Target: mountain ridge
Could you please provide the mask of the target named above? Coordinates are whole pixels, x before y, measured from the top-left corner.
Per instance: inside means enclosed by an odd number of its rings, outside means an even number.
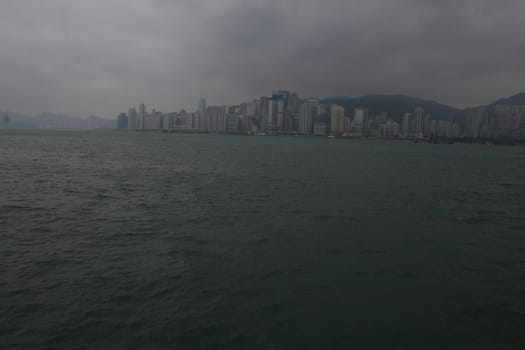
[[[369,115],[376,115],[384,112],[388,113],[389,117],[399,122],[401,121],[405,113],[414,113],[415,108],[420,107],[424,108],[426,113],[430,114],[435,118],[462,122],[469,112],[473,110],[485,108],[503,104],[516,105],[525,105],[525,92],[521,92],[506,98],[501,98],[487,105],[462,108],[453,107],[436,101],[417,97],[400,94],[372,94],[355,97],[328,97],[321,99],[321,103],[328,104],[338,104],[345,108],[346,111],[352,113],[353,109],[365,107],[369,109]]]

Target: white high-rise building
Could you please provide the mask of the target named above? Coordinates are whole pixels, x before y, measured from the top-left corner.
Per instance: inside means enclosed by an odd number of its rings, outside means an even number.
[[[310,99],[301,104],[299,109],[298,132],[301,134],[310,135],[314,133],[314,124],[316,120],[318,115],[318,111],[319,101],[318,99]]]

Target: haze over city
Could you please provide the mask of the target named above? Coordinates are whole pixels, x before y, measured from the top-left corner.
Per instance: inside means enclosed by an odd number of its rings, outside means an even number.
[[[386,94],[404,94],[431,99],[458,107],[482,105],[523,90],[525,83],[525,50],[520,33],[525,32],[525,23],[522,19],[525,3],[517,0],[497,1],[394,1],[379,0],[357,1],[334,0],[320,1],[289,0],[251,1],[160,1],[117,0],[113,1],[7,1],[0,2],[0,109],[34,114],[47,111],[78,116],[97,115],[114,117],[123,110],[143,102],[164,111],[194,110],[199,97],[204,95],[211,104],[236,104],[280,87],[295,91],[305,97],[358,96],[371,93]]]
[[[305,349],[405,349],[410,350],[525,349],[525,26],[525,0],[0,0],[0,349]]]

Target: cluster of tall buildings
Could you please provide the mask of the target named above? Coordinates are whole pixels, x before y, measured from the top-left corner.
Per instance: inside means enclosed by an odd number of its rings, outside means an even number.
[[[418,106],[413,113],[404,113],[401,125],[401,137],[407,138],[422,139],[447,138],[452,138],[456,139],[461,137],[461,124],[444,119],[434,119],[430,114],[425,114],[425,110]]]
[[[347,137],[371,137],[421,139],[481,137],[501,136],[504,132],[516,136],[517,124],[525,122],[525,106],[518,108],[500,105],[492,114],[481,111],[472,114],[467,123],[462,124],[446,119],[434,118],[421,107],[393,118],[385,112],[370,116],[369,109],[365,107],[348,110],[337,104],[324,104],[317,98],[300,99],[297,94],[279,89],[268,96],[263,96],[252,101],[233,106],[215,105],[208,106],[204,97],[199,100],[197,110],[193,112],[162,113],[154,109],[148,112],[143,104],[137,109],[133,108],[126,113],[121,113],[118,118],[118,129],[155,130],[211,133],[252,134],[276,135],[283,134]]]
[[[468,113],[465,123],[465,137],[475,140],[517,140],[521,141],[525,140],[525,105],[510,105],[503,104],[475,109]]]

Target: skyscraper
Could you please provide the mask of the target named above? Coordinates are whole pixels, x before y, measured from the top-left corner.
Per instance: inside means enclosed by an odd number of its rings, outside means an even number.
[[[267,131],[271,133],[276,132],[284,131],[285,119],[285,113],[288,95],[288,93],[283,91],[278,92],[274,92],[271,99],[269,99],[268,110],[267,127]]]
[[[424,137],[424,121],[425,123],[424,114],[425,112],[423,108],[419,107],[418,106],[415,110],[415,137],[420,139]]]
[[[137,112],[135,108],[131,108],[128,112],[128,128],[131,129],[137,129]]]
[[[405,113],[403,118],[402,125],[402,133],[405,138],[407,138],[411,136],[411,130],[412,114],[410,113]]]
[[[425,117],[424,128],[424,137],[429,138],[431,137],[431,125],[432,119],[431,115],[427,114]]]
[[[204,115],[206,111],[206,98],[202,97],[199,100],[199,113],[202,115]]]
[[[354,114],[354,119],[352,127],[352,133],[354,136],[363,137],[367,137],[368,135],[368,109],[366,108],[356,108]]]
[[[309,135],[313,134],[314,130],[314,122],[316,121],[318,113],[319,99],[310,99],[305,101],[300,105],[299,112],[298,131],[302,134]]]
[[[137,124],[136,128],[139,129],[144,129],[144,124],[146,116],[146,106],[143,104],[142,103],[139,107],[139,114],[137,120]]]
[[[342,106],[336,105],[335,104],[331,106],[331,134],[334,135],[339,135],[343,133],[344,131],[344,126],[345,122],[344,117],[344,109]]]
[[[118,129],[127,129],[128,127],[128,116],[124,113],[120,113],[118,117],[117,125]]]

